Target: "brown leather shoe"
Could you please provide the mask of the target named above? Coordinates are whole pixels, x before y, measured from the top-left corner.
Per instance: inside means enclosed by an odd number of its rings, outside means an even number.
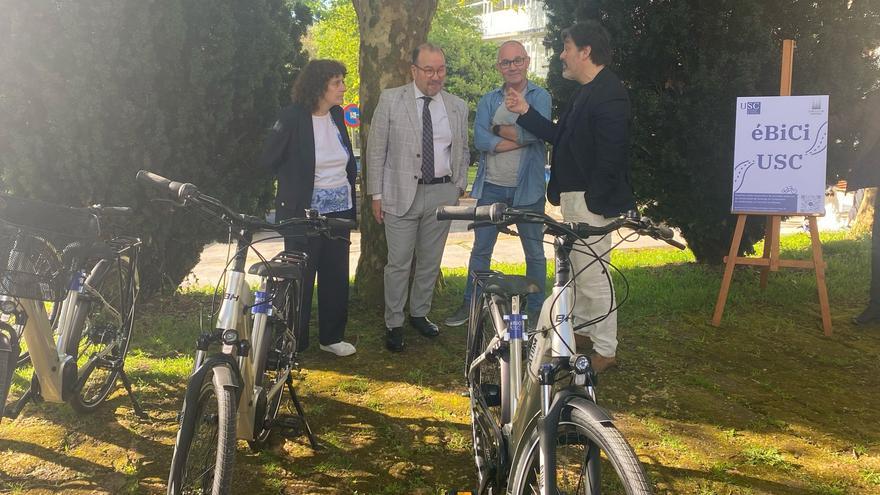
[[[617,366],[616,357],[606,357],[602,356],[595,352],[590,355],[591,366],[595,373],[600,373],[613,367]]]

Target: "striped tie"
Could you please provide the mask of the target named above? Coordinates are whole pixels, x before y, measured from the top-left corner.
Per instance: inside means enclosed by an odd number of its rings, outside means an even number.
[[[428,182],[432,181],[435,177],[434,166],[434,147],[432,121],[429,104],[432,100],[431,97],[423,96],[420,98],[424,100],[423,113],[422,159],[422,163],[421,168],[423,181]]]

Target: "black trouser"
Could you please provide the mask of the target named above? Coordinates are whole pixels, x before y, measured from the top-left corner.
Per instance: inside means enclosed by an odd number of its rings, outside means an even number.
[[[318,316],[319,339],[320,345],[331,345],[343,340],[348,314],[349,286],[349,245],[350,231],[332,232],[338,239],[328,239],[323,236],[311,237],[305,239],[298,237],[285,237],[285,251],[305,251],[308,255],[308,262],[304,274],[298,349],[303,351],[309,344],[309,323],[311,319],[312,298],[317,274]],[[350,211],[331,213],[326,217],[352,218],[354,214]]]

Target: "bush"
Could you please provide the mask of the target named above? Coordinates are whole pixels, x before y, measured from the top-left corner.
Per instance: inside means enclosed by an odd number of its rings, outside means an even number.
[[[133,0],[98,0],[90,2],[16,2],[4,11],[4,33],[0,43],[0,120],[0,187],[15,194],[73,205],[97,203],[134,206],[140,214],[130,228],[146,240],[141,271],[145,290],[176,286],[194,265],[205,242],[223,233],[191,212],[173,211],[155,203],[133,179],[140,168],[188,182],[246,212],[265,212],[273,195],[270,176],[254,168],[264,135],[286,97],[292,71],[303,63],[298,36],[312,20],[307,9],[297,8],[291,17],[291,7],[284,0],[163,0],[148,2]]]
[[[657,2],[649,0],[547,0],[549,28],[557,55],[562,50],[558,32],[576,19],[597,18],[610,30],[615,58],[614,69],[629,87],[633,108],[631,161],[636,192],[648,214],[679,227],[699,261],[719,264],[729,248],[735,223],[730,211],[736,96],[779,95],[781,39],[796,39],[792,94],[831,94],[831,129],[836,140],[829,145],[828,175],[831,180],[846,170],[858,132],[858,119],[849,118],[865,94],[876,88],[880,75],[876,54],[871,54],[880,39],[877,5],[867,2],[764,2],[756,0],[734,0]],[[557,57],[551,65],[548,81],[558,105],[566,101],[574,86],[563,78]],[[751,217],[739,253],[748,252],[763,235],[763,218]]]

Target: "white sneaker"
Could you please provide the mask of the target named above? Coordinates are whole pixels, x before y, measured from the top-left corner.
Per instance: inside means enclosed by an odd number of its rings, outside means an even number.
[[[334,354],[341,357],[352,355],[356,352],[356,348],[351,344],[347,342],[341,341],[334,344],[328,345],[320,345],[320,349]]]

